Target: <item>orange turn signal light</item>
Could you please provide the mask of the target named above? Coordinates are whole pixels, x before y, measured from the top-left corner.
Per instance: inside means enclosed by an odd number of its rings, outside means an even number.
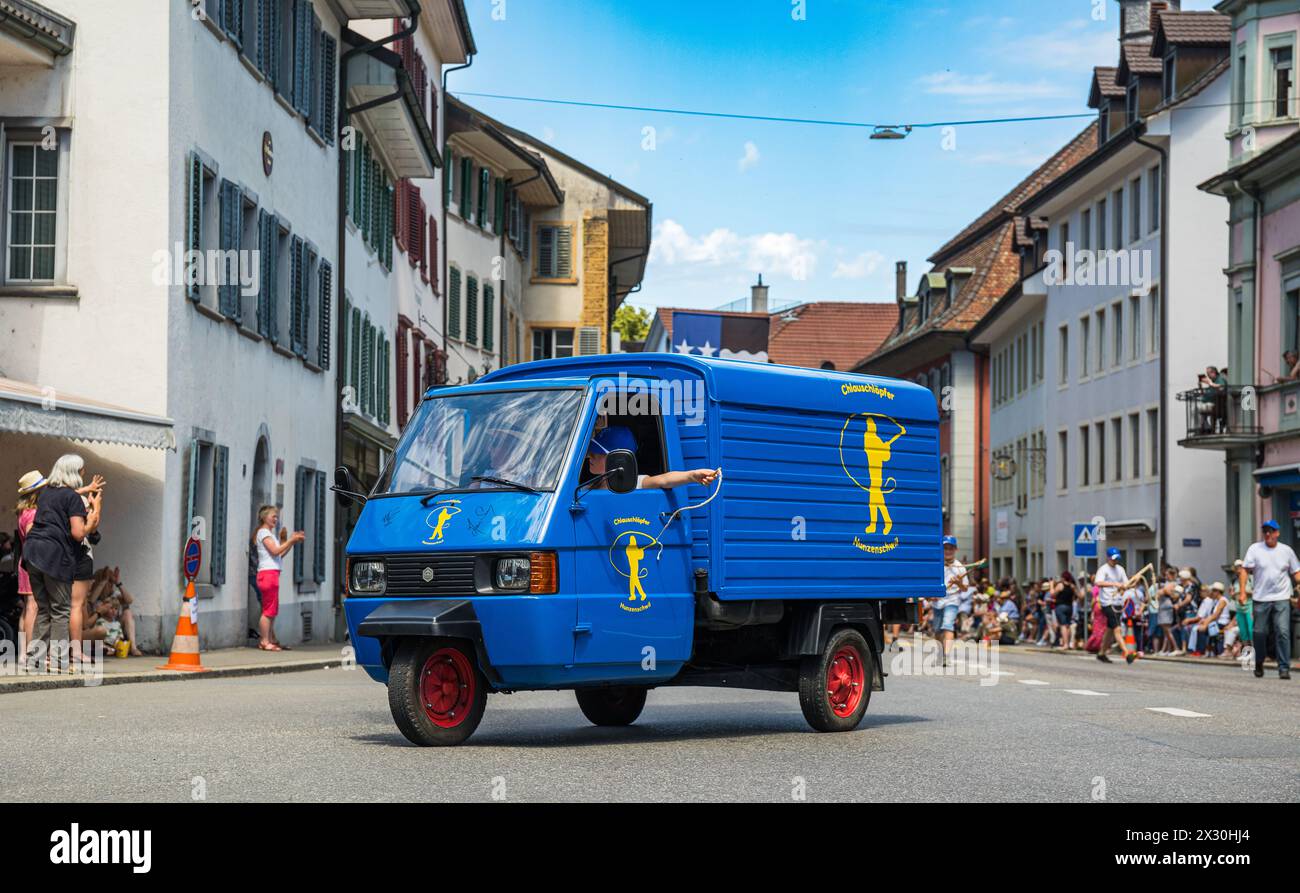
[[[529,554],[530,564],[530,594],[555,594],[558,590],[558,576],[556,554],[552,552],[533,552]]]

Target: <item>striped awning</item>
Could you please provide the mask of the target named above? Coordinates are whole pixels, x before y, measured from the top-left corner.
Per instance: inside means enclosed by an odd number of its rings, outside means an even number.
[[[49,437],[91,442],[110,443],[154,449],[176,449],[172,419],[143,413],[79,396],[51,387],[41,387],[25,382],[0,377],[0,432]]]

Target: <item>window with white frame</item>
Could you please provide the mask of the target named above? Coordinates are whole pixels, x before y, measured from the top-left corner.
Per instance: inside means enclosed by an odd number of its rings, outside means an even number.
[[[1069,443],[1068,430],[1059,430],[1058,435],[1058,490],[1064,491],[1068,489]]]
[[[1069,371],[1069,324],[1061,324],[1058,330],[1058,384],[1062,386],[1068,385]]]
[[[1274,118],[1287,118],[1293,116],[1292,105],[1294,86],[1294,46],[1273,46],[1269,53],[1271,77],[1272,114]]]
[[[0,224],[0,243],[4,247],[3,262],[0,266],[0,282],[9,283],[51,284],[66,281],[64,241],[66,226],[66,166],[64,160],[67,131],[57,130],[48,134],[15,132],[0,146],[4,175],[0,190],[4,214]]]
[[[1113,366],[1119,367],[1123,361],[1124,353],[1123,322],[1123,303],[1117,301],[1111,306],[1113,344],[1111,361]]]

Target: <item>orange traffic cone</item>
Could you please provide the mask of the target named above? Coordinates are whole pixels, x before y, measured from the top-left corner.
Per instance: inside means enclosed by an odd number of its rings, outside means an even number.
[[[204,672],[208,669],[201,666],[199,650],[199,632],[197,622],[197,605],[193,582],[188,580],[181,612],[172,644],[168,663],[156,669],[196,672]]]
[[[1131,622],[1125,624],[1126,628],[1124,641],[1126,652],[1135,656],[1139,656],[1135,639],[1134,626]]]

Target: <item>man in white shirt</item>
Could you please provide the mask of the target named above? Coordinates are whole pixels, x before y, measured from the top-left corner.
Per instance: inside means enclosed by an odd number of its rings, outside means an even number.
[[[952,536],[944,536],[942,540],[945,560],[944,569],[945,595],[934,600],[931,626],[932,632],[942,643],[945,662],[953,641],[956,616],[962,595],[969,586],[966,567],[956,559],[957,539]]]
[[[1280,527],[1275,520],[1267,520],[1262,526],[1263,541],[1250,545],[1241,567],[1237,567],[1239,591],[1246,590],[1247,570],[1253,577],[1253,624],[1255,667],[1254,674],[1257,678],[1264,676],[1263,665],[1271,637],[1274,643],[1280,679],[1289,679],[1291,644],[1291,600],[1294,583],[1300,583],[1300,561],[1290,546],[1279,542]]]
[[[1137,653],[1129,651],[1119,630],[1122,622],[1121,611],[1125,600],[1129,579],[1124,567],[1119,564],[1120,552],[1118,548],[1112,547],[1107,550],[1107,562],[1099,568],[1094,577],[1094,582],[1099,590],[1099,599],[1107,628],[1096,656],[1099,661],[1110,663],[1107,653],[1112,642],[1119,644],[1127,663],[1131,664]]]

